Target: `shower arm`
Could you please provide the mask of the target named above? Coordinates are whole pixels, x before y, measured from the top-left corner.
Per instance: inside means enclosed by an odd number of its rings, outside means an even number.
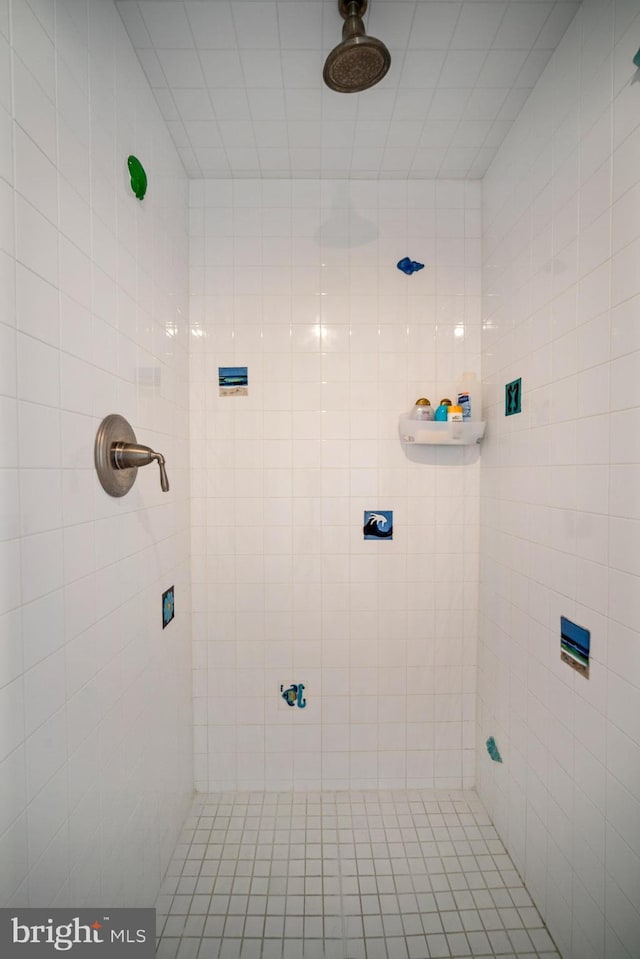
[[[342,39],[343,41],[365,35],[365,30],[362,18],[366,9],[367,3],[360,0],[342,0],[339,4],[340,12],[345,21],[342,31]]]
[[[149,464],[155,460],[159,466],[161,488],[163,492],[169,492],[169,484],[165,466],[165,460],[162,454],[154,451],[148,446],[130,443],[118,442],[111,447],[111,454],[115,468],[119,470],[141,467]]]

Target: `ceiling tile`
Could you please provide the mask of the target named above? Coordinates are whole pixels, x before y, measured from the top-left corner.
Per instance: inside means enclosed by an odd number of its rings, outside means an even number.
[[[233,0],[231,7],[239,49],[246,49],[261,48],[279,50],[280,44],[278,27],[277,4],[266,0],[262,2],[245,2],[245,0]]]
[[[465,120],[460,123],[451,142],[451,147],[476,148],[480,148],[484,143],[491,127],[491,121],[469,120]]]
[[[288,88],[311,88],[317,85],[317,78],[322,72],[323,62],[321,53],[307,50],[283,50],[281,56],[281,64],[283,83]]]
[[[197,49],[235,49],[237,45],[236,33],[231,10],[231,4],[226,0],[216,0],[212,4],[198,0],[198,2],[189,2],[185,4],[187,16],[190,24]]]
[[[256,142],[265,148],[279,148],[290,143],[287,124],[282,121],[255,121],[253,123]]]
[[[369,147],[365,148],[359,147],[354,147],[352,154],[352,169],[354,166],[361,171],[376,175],[381,166],[384,152],[383,148],[377,148]]]
[[[183,164],[188,175],[192,177],[199,177],[203,176],[203,172],[193,150],[189,148],[178,148],[178,153],[180,156]]]
[[[137,3],[129,2],[118,2],[117,7],[131,41],[136,50],[147,47],[154,46],[152,41]]]
[[[497,119],[513,122],[520,112],[529,95],[530,90],[526,88],[520,89],[511,89],[508,93],[498,115]]]
[[[195,50],[177,49],[163,49],[158,49],[158,56],[168,84],[172,88],[188,88],[205,87],[205,82],[199,59]]]
[[[461,11],[451,43],[451,49],[487,49],[491,46],[507,7],[507,2],[465,2]]]
[[[282,149],[263,147],[258,150],[258,155],[260,168],[263,173],[277,173],[281,176],[290,176],[290,161],[288,148]]]
[[[153,92],[160,109],[162,115],[165,120],[177,121],[181,118],[173,96],[173,92],[166,88],[156,88]]]
[[[245,82],[247,87],[272,88],[281,88],[283,84],[280,53],[276,50],[264,50],[255,48],[250,50],[242,49],[240,54]]]
[[[306,89],[304,90],[285,90],[286,117],[290,120],[321,120],[321,93],[319,89]]]
[[[226,151],[228,162],[232,170],[242,173],[250,172],[254,176],[260,176],[260,168],[258,155],[256,149],[239,147],[235,148],[227,148]]]
[[[214,114],[212,105],[208,90],[204,89],[174,89],[173,93],[173,97],[180,116],[183,121],[190,120],[214,120]]]
[[[446,52],[431,50],[409,51],[405,55],[400,82],[401,86],[406,89],[431,89],[437,86],[438,81],[446,56]]]
[[[418,175],[428,178],[437,177],[446,152],[446,148],[437,148],[421,148],[416,151],[411,168],[414,175]]]
[[[251,122],[230,120],[218,120],[218,127],[225,147],[237,147],[248,148],[255,146],[253,127]]]
[[[403,148],[416,148],[419,142],[423,126],[423,122],[399,121],[393,121],[389,124],[388,131],[387,142],[396,146]]]
[[[579,7],[579,2],[561,2],[555,4],[536,40],[535,47],[553,50],[557,46],[570,23],[573,19]]]
[[[450,144],[458,124],[458,120],[440,120],[430,119],[425,122],[420,139],[420,148],[446,148]]]
[[[508,92],[507,88],[493,88],[489,89],[481,88],[476,88],[472,92],[466,107],[464,118],[481,120],[488,119],[494,119],[498,114],[503,105]]]
[[[202,171],[202,175],[207,176],[212,176],[229,175],[232,171],[225,151],[221,149],[201,148],[196,148],[194,151],[195,158]]]
[[[283,51],[290,50],[321,50],[321,34],[322,8],[320,4],[299,2],[278,2],[277,7],[277,17],[279,30],[280,46]]]
[[[527,52],[518,50],[495,50],[488,53],[477,81],[478,86],[484,88],[511,86],[515,84],[517,78],[527,58]]]
[[[344,149],[351,148],[354,136],[354,126],[350,123],[321,123],[321,143],[323,147]]]
[[[358,115],[358,107],[361,100],[358,96],[347,96],[339,94],[331,90],[327,87],[323,86],[321,93],[321,103],[322,119],[327,120],[348,121],[355,122]],[[385,94],[379,87],[374,90],[364,91],[374,97]]]
[[[263,89],[256,88],[246,90],[251,114],[254,120],[271,121],[284,120],[286,115],[284,96],[284,91],[281,89]]]
[[[441,120],[445,120],[451,117],[458,117],[462,116],[470,96],[470,89],[437,89],[434,93],[429,109],[429,119]]]
[[[532,88],[542,74],[553,52],[547,49],[535,49],[529,53],[519,73],[515,82],[518,87],[527,87]]]
[[[142,66],[148,81],[152,88],[159,87],[167,87],[167,81],[156,51],[152,49],[146,49],[142,48],[138,50],[138,57]]]
[[[213,109],[216,119],[221,120],[231,120],[250,121],[252,117],[249,105],[247,94],[244,89],[237,89],[216,89],[211,91],[210,96],[213,105]]]
[[[444,50],[448,49],[459,19],[463,4],[459,2],[421,2],[417,4],[408,45],[409,49],[429,49]]]
[[[393,114],[393,110],[396,97],[396,91],[385,90],[378,88],[374,88],[366,91],[364,95],[356,97],[348,97],[357,100],[357,111],[358,120],[371,119],[390,119]],[[414,92],[407,95],[415,96]],[[336,93],[334,96],[338,97],[341,95]]]
[[[357,124],[355,132],[355,143],[358,148],[364,148],[366,147],[375,148],[383,146],[387,138],[390,124],[385,121],[365,121]]]
[[[172,137],[177,147],[186,149],[189,148],[189,138],[182,121],[167,121],[167,126]]]
[[[187,17],[184,3],[168,3],[163,0],[145,0],[139,8],[153,45],[157,48],[191,49],[194,45],[194,38]]]
[[[416,6],[415,0],[408,2],[404,0],[375,0],[369,8],[366,30],[368,34],[378,38],[382,38],[389,49],[406,49],[411,35]]]
[[[452,50],[447,53],[438,81],[438,87],[443,88],[462,88],[474,86],[487,55],[486,51],[466,50]]]
[[[539,34],[553,7],[553,3],[529,2],[519,2],[511,5],[505,12],[493,42],[494,49],[531,49],[535,43]]]
[[[191,144],[195,149],[205,147],[222,147],[222,140],[217,122],[213,121],[185,121],[184,125],[190,140]]]
[[[439,176],[482,176],[579,7],[577,0],[369,0],[365,21],[368,34],[385,42],[393,59],[388,73],[377,86],[353,95],[337,94],[322,83],[322,67],[328,52],[340,42],[343,23],[336,0],[116,0],[118,9],[189,176],[260,178],[273,182],[279,177],[378,178]]]
[[[310,121],[294,121],[286,124],[288,132],[288,137],[289,143],[292,148],[301,148],[305,147],[314,148],[319,148],[321,144],[321,125]]]
[[[206,83],[209,89],[236,87],[244,87],[245,81],[240,56],[237,50],[228,50],[200,50],[199,57]]]

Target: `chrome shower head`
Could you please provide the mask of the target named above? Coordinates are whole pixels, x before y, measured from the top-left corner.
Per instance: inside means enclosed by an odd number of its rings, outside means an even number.
[[[380,40],[366,35],[362,18],[367,8],[367,0],[338,0],[339,11],[345,21],[342,33],[342,41],[329,54],[325,62],[323,73],[324,82],[333,90],[343,93],[360,92],[378,83],[387,73],[391,60],[389,51]]]

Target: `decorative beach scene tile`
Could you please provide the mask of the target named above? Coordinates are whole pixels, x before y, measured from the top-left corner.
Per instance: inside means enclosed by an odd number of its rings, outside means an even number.
[[[248,395],[248,367],[236,366],[232,367],[218,367],[219,379],[219,396],[244,396]]]

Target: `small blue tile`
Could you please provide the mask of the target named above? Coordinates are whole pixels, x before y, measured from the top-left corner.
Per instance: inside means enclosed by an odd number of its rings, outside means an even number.
[[[521,377],[505,385],[505,416],[521,413],[522,386]]]
[[[363,535],[365,540],[389,539],[393,539],[393,511],[385,510],[376,510],[374,511],[364,511],[364,516]]]
[[[169,624],[174,617],[175,611],[174,586],[172,584],[162,595],[162,624],[163,630]]]

